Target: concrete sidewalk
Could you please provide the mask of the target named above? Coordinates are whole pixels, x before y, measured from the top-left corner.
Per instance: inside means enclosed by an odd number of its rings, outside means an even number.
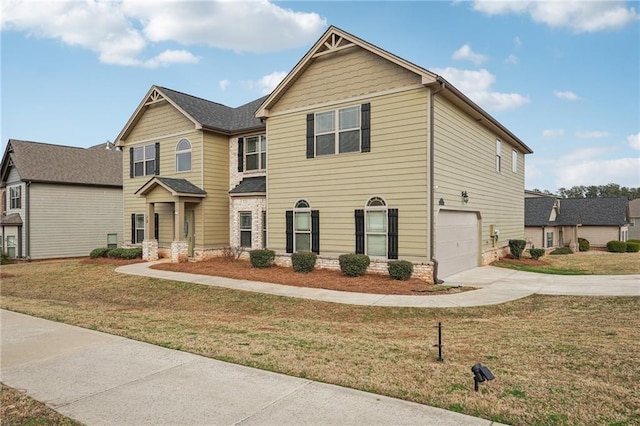
[[[49,405],[59,412],[89,425],[369,425],[491,425],[496,423],[481,419],[405,401],[241,366],[85,329],[2,310],[0,314],[1,326],[1,381],[9,386],[26,391],[28,395]],[[470,376],[469,393],[473,394]]]
[[[518,271],[490,266],[479,267],[446,278],[446,284],[476,287],[477,290],[445,295],[385,295],[345,292],[322,289],[298,287],[260,282],[160,270],[149,268],[157,262],[132,264],[120,267],[115,270],[121,273],[187,282],[276,295],[355,305],[436,308],[481,306],[504,303],[534,294],[606,296],[640,296],[640,275],[611,275],[601,276],[591,275],[569,276],[542,274]]]

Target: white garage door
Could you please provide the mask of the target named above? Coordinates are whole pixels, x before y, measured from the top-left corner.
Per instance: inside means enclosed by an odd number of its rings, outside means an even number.
[[[442,210],[437,214],[436,225],[436,250],[435,257],[438,261],[438,277],[443,278],[468,269],[478,266],[479,242],[478,222],[477,215],[472,212],[448,211]]]

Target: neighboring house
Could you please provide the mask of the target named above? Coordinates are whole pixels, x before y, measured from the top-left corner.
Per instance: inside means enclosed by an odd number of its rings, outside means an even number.
[[[630,216],[628,238],[631,239],[640,239],[640,198],[629,201],[629,212]]]
[[[235,109],[160,87],[152,87],[115,142],[124,148],[125,232],[130,232],[132,244],[142,243],[146,258],[153,259],[157,246],[170,248],[174,261],[182,255],[198,256],[207,250],[225,246],[266,247],[277,251],[280,263],[288,262],[288,253],[307,250],[320,254],[320,265],[336,267],[338,255],[352,252],[369,254],[373,261],[372,269],[385,270],[387,260],[404,259],[414,262],[420,276],[431,277],[434,258],[438,260],[440,277],[490,262],[508,251],[508,239],[524,238],[524,155],[532,152],[522,141],[443,78],[332,26],[269,96]]]
[[[208,251],[230,246],[252,249],[264,247],[263,233],[266,190],[265,186],[266,146],[265,124],[253,115],[264,97],[237,108],[229,107],[162,87],[152,86],[116,140],[116,144],[123,148],[124,226],[127,244],[142,245],[145,259],[157,258],[159,250],[176,261],[180,256],[197,257]]]
[[[2,250],[14,258],[34,259],[87,256],[95,247],[116,246],[122,237],[122,153],[111,144],[101,144],[88,149],[9,139],[1,164],[2,210],[0,225],[2,236]]]
[[[530,246],[538,248],[549,248],[567,246],[577,248],[578,238],[586,238],[592,246],[605,246],[608,241],[615,240],[627,241],[628,236],[629,213],[627,198],[574,198],[564,199],[553,196],[544,196],[533,197],[529,194],[525,196],[525,238]]]

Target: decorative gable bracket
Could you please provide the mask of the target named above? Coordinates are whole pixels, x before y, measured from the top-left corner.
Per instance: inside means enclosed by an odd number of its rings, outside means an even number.
[[[165,100],[165,98],[155,89],[154,88],[147,98],[144,103],[144,105],[149,105],[160,102]]]
[[[320,56],[338,51],[350,47],[355,46],[355,44],[338,34],[330,34],[330,35],[324,43],[320,46],[318,48],[316,52],[312,57],[315,58]]]

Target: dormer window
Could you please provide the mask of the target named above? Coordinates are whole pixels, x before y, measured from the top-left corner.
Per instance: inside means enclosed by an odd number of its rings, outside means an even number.
[[[181,139],[176,146],[176,171],[179,172],[191,171],[191,158],[192,150],[191,145],[188,139]]]

